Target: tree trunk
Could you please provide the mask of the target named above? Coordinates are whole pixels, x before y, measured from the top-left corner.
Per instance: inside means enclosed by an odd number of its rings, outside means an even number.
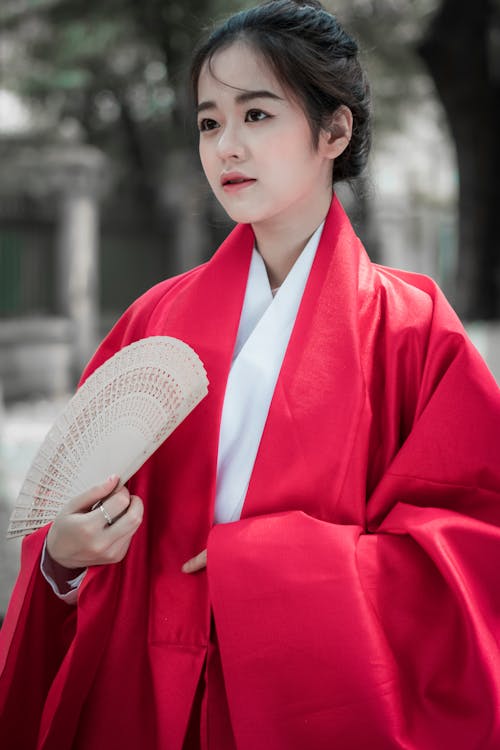
[[[500,316],[500,81],[494,79],[493,49],[489,44],[493,15],[491,0],[443,0],[419,51],[433,78],[447,116],[456,147],[459,176],[459,259],[456,297],[453,301],[460,315],[467,319],[492,319]]]

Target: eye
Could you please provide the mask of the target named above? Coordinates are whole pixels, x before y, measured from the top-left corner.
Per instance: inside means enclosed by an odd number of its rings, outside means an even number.
[[[268,118],[270,116],[261,110],[257,109],[252,109],[247,112],[245,117],[245,121],[252,122],[257,122]]]
[[[199,131],[204,132],[212,130],[218,127],[218,123],[214,120],[209,118],[203,118],[198,124]]]

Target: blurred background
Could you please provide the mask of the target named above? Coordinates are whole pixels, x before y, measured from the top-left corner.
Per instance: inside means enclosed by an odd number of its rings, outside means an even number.
[[[47,430],[72,393],[79,374],[98,343],[127,305],[153,283],[207,260],[232,226],[212,199],[198,164],[195,123],[186,77],[191,51],[203,28],[228,13],[253,4],[237,0],[4,0],[0,6],[0,617],[5,610],[18,567],[19,542],[4,539],[10,511],[26,471]],[[430,275],[441,285],[498,380],[500,371],[500,0],[326,0],[325,4],[359,40],[372,85],[375,111],[375,141],[368,175],[338,191],[373,260]]]

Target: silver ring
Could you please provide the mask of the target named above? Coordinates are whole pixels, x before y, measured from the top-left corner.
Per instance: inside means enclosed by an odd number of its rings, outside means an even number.
[[[106,521],[107,525],[111,526],[114,522],[114,520],[107,511],[102,503],[100,503],[98,507],[99,507]]]

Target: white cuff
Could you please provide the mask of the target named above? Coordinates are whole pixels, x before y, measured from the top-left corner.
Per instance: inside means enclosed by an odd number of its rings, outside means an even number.
[[[69,604],[77,604],[78,589],[87,571],[87,568],[77,576],[62,582],[58,585],[52,575],[52,565],[46,548],[47,542],[45,541],[41,557],[40,568],[42,575],[51,587],[57,597]],[[67,591],[60,591],[63,586]]]

